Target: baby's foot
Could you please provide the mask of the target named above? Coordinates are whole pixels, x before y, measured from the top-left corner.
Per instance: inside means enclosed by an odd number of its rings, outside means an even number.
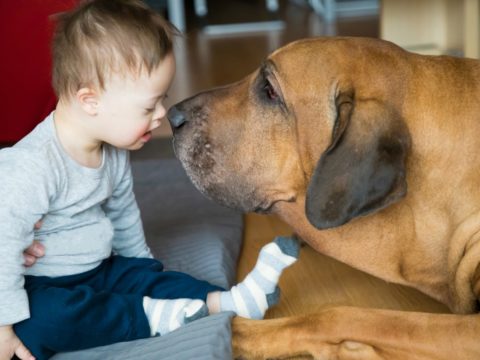
[[[254,268],[241,283],[231,288],[231,291],[220,292],[220,311],[234,311],[237,315],[248,318],[257,319],[263,318],[265,311],[270,307],[278,303],[280,294],[280,290],[277,285],[281,274],[284,269],[292,264],[297,260],[299,252],[299,245],[296,239],[289,237],[277,237],[274,241],[266,245],[261,249],[257,263]]]
[[[143,304],[144,308],[150,327],[152,336],[160,335],[162,336],[180,327],[193,321],[208,315],[208,309],[204,301],[196,299],[173,299],[169,300],[157,299],[153,299],[149,297],[144,297]]]

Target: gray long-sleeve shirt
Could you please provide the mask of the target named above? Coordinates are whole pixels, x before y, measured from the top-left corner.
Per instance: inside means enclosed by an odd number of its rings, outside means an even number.
[[[103,158],[101,166],[95,169],[81,166],[66,154],[57,137],[52,113],[29,134],[13,147],[0,150],[0,326],[16,323],[30,317],[27,294],[24,289],[24,275],[47,276],[53,277],[77,274],[93,269],[114,252],[120,255],[131,257],[153,257],[146,243],[138,207],[132,189],[132,179],[128,151],[120,150],[106,144],[103,147]],[[38,259],[35,265],[27,269],[23,265],[23,252],[34,239],[41,241],[47,250],[45,256]],[[43,218],[43,226],[38,230],[34,230],[34,223]]]

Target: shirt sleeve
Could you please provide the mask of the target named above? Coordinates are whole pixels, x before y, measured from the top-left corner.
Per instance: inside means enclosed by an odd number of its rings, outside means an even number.
[[[120,181],[113,190],[112,196],[106,202],[103,206],[105,212],[114,227],[113,250],[116,254],[127,257],[133,257],[154,258],[146,242],[139,209],[135,197],[133,190],[133,180],[127,151],[126,159]]]
[[[24,275],[25,271],[23,255],[23,251],[32,243],[34,234],[34,225],[48,211],[49,203],[49,193],[51,193],[53,182],[49,183],[40,159],[34,154],[27,154],[21,150],[8,148],[0,151],[0,200],[0,243],[0,326],[14,324],[30,317],[27,293],[24,288]]]

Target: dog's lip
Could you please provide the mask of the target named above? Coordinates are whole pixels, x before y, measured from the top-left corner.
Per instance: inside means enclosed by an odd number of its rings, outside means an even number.
[[[269,214],[272,212],[274,205],[279,201],[270,201],[268,202],[259,204],[257,207],[255,207],[253,211],[256,213],[261,214]]]
[[[288,198],[286,197],[268,200],[265,200],[262,202],[256,207],[255,207],[253,211],[260,214],[268,214],[272,213],[277,205],[277,204],[286,202],[288,203],[295,202],[297,198],[297,197],[296,193],[292,193]]]
[[[272,206],[271,206],[267,208],[258,207],[254,209],[254,212],[260,214],[266,215],[271,213]]]

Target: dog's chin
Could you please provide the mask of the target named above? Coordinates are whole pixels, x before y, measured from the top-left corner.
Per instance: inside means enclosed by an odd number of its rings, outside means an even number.
[[[200,192],[213,201],[227,207],[244,212],[251,212],[268,213],[272,206],[259,199],[245,184],[240,184],[237,179],[229,179],[216,174],[224,171],[212,171],[207,174],[201,171],[203,167],[189,161],[181,161],[188,176],[194,185]]]
[[[189,141],[185,139],[192,139],[175,136],[174,139],[174,150],[177,157],[181,162],[188,176],[196,188],[203,194],[210,199],[224,206],[244,212],[255,212],[265,214],[270,212],[273,204],[260,196],[257,190],[245,180],[241,180],[241,176],[229,170],[219,161],[215,157],[214,153],[208,149],[203,148],[199,142],[203,143],[205,141]]]

